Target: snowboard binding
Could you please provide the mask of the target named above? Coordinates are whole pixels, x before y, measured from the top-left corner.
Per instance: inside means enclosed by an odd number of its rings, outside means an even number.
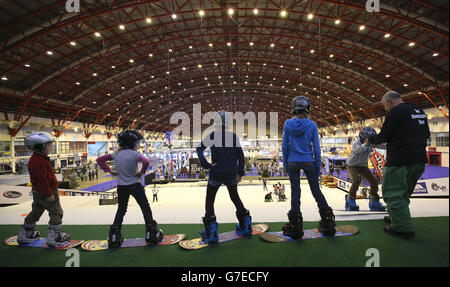
[[[346,194],[345,197],[345,210],[348,211],[359,211],[359,207],[356,203],[355,199],[350,199],[350,198],[349,194]]]
[[[290,237],[294,239],[298,239],[302,238],[304,234],[303,229],[303,222],[302,213],[300,212],[296,212],[290,211],[288,214],[288,218],[289,222],[284,225],[282,229],[283,231],[283,235]]]
[[[319,211],[321,218],[319,222],[318,230],[324,235],[327,236],[334,236],[336,232],[336,228],[335,217],[332,209],[329,207],[328,209],[320,210]]]
[[[18,235],[18,239],[17,239],[20,244],[28,244],[33,242],[40,237],[40,233],[39,231],[35,231],[35,224],[24,224],[20,229]]]
[[[380,201],[376,199],[371,196],[370,195],[369,202],[369,207],[370,211],[386,211],[386,207],[382,205]]]
[[[109,234],[109,235],[107,239],[109,248],[119,248],[124,240],[123,236],[122,238],[121,229],[122,225],[113,225],[110,227]]]
[[[250,215],[249,210],[246,210],[242,213],[235,212],[239,222],[236,226],[236,233],[241,236],[251,236],[252,234],[252,218]]]
[[[70,240],[70,234],[69,234],[65,232],[61,231],[61,225],[50,225],[48,235],[47,242],[46,244],[50,247],[58,247],[59,244]]]
[[[205,228],[200,234],[201,234],[202,240],[210,245],[218,244],[219,239],[218,236],[218,225],[216,221],[216,217],[215,216],[207,217],[206,216],[202,218]]]
[[[154,219],[151,223],[146,225],[146,233],[145,240],[148,246],[149,245],[153,245],[158,243],[162,241],[164,237],[163,232],[161,229],[158,229],[157,224],[155,220]]]

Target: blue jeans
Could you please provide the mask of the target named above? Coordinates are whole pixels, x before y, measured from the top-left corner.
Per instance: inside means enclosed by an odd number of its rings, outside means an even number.
[[[316,201],[319,209],[322,210],[329,208],[326,200],[323,194],[320,189],[319,182],[319,176],[312,162],[288,162],[287,166],[288,170],[289,177],[291,185],[291,212],[300,212],[300,196],[301,192],[300,185],[300,170],[303,170],[306,175],[312,194]]]

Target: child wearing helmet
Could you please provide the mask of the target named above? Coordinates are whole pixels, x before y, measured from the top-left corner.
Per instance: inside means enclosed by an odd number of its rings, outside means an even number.
[[[302,214],[300,210],[300,170],[303,170],[306,175],[311,191],[317,203],[321,217],[318,228],[320,232],[327,236],[332,236],[336,233],[335,226],[335,217],[331,208],[328,204],[320,189],[319,182],[321,163],[321,155],[317,124],[309,119],[310,105],[308,98],[302,96],[298,96],[291,102],[291,107],[294,117],[286,121],[284,126],[282,144],[283,166],[288,173],[291,185],[291,209],[288,214],[289,223],[283,225],[283,231],[284,235],[294,238],[301,238],[303,235],[303,221]]]
[[[205,228],[201,233],[203,240],[209,244],[217,244],[219,239],[218,236],[218,227],[214,210],[214,203],[217,192],[222,184],[226,185],[231,199],[236,208],[236,216],[239,222],[236,226],[236,233],[242,236],[251,236],[252,232],[252,225],[250,213],[244,206],[238,194],[237,186],[245,172],[245,165],[244,154],[239,142],[238,136],[231,131],[228,131],[232,118],[228,116],[226,112],[221,111],[216,114],[214,121],[215,125],[215,130],[203,139],[200,146],[196,149],[202,168],[210,170],[208,182],[205,207],[206,211],[203,220]],[[204,150],[210,146],[211,152],[212,163],[209,163],[204,156]]]
[[[31,243],[40,237],[40,233],[34,230],[37,223],[45,210],[48,210],[50,219],[49,224],[49,230],[46,243],[49,247],[56,247],[61,243],[70,240],[70,235],[61,231],[61,227],[63,215],[63,211],[60,202],[58,192],[58,182],[48,156],[51,153],[54,140],[50,135],[44,132],[30,134],[25,140],[25,144],[33,153],[28,163],[28,168],[30,176],[30,181],[32,185],[33,202],[32,203],[32,210],[25,219],[19,231],[18,238],[18,242],[24,244]]]
[[[376,146],[368,144],[368,138],[377,134],[373,128],[369,127],[363,127],[360,132],[358,137],[354,142],[352,146],[352,150],[350,155],[346,162],[347,164],[347,169],[352,179],[352,184],[349,192],[345,197],[345,209],[348,211],[358,211],[359,207],[356,203],[356,193],[360,185],[362,177],[368,181],[370,185],[369,207],[371,211],[385,211],[385,207],[380,202],[380,198],[378,194],[378,182],[368,167],[368,160],[372,150]]]
[[[127,210],[130,195],[133,196],[139,205],[143,214],[146,226],[146,234],[145,238],[147,245],[158,244],[163,238],[163,234],[162,230],[158,229],[157,223],[153,218],[151,209],[143,187],[141,183],[141,177],[146,171],[150,161],[137,151],[139,147],[139,141],[144,138],[140,133],[134,130],[125,130],[118,135],[117,139],[119,146],[119,150],[114,154],[110,154],[97,158],[97,162],[104,172],[108,172],[117,177],[118,184],[117,188],[118,198],[118,207],[113,225],[110,228],[108,239],[109,248],[119,248],[124,240],[121,233],[122,223]],[[111,170],[106,164],[107,161],[114,161],[115,171]],[[138,172],[138,162],[142,162],[142,167]]]

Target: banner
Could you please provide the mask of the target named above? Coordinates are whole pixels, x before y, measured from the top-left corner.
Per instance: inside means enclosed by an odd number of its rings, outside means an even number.
[[[190,158],[189,161],[189,169],[190,173],[195,173],[201,170],[201,166],[200,161],[198,158]]]
[[[382,178],[382,171],[385,164],[385,161],[383,155],[377,152],[375,148],[373,148],[373,150],[369,158],[374,168],[376,173],[381,180]]]

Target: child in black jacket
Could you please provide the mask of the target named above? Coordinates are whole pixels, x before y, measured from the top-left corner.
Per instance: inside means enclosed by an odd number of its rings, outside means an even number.
[[[222,184],[226,184],[231,199],[237,209],[236,215],[240,223],[236,225],[236,232],[240,235],[248,236],[252,234],[251,219],[250,213],[244,206],[237,192],[237,186],[245,172],[245,165],[244,154],[239,142],[239,138],[233,133],[227,130],[227,124],[232,121],[224,111],[217,113],[215,121],[215,130],[203,139],[200,146],[196,149],[202,168],[206,169],[210,169],[207,190],[205,209],[206,213],[203,221],[205,228],[202,233],[203,240],[209,244],[218,244],[218,227],[214,210],[214,203],[217,191]],[[208,146],[211,150],[212,165],[207,161],[203,153]]]

